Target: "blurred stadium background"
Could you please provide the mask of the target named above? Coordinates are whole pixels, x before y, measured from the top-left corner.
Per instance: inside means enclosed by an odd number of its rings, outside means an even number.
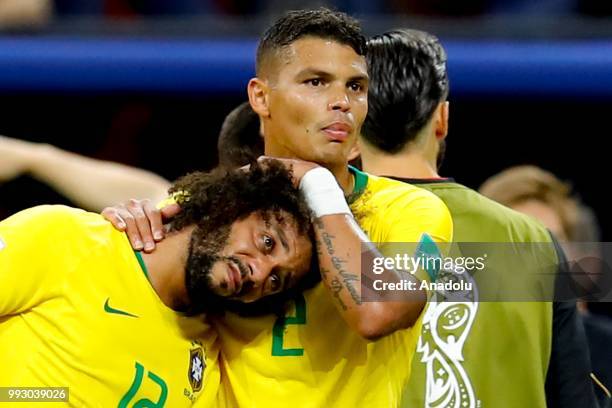
[[[489,176],[514,164],[536,164],[571,182],[586,204],[594,209],[600,221],[604,241],[612,240],[612,215],[607,209],[607,141],[612,113],[612,2],[593,0],[385,0],[291,1],[269,0],[0,0],[0,135],[53,144],[89,156],[146,168],[171,179],[191,170],[212,168],[216,163],[216,139],[223,117],[246,97],[245,84],[253,74],[256,38],[276,16],[286,9],[327,5],[359,16],[368,35],[399,27],[421,28],[439,36],[447,50],[451,90],[451,122],[447,158],[442,173],[476,189]],[[69,203],[65,198],[25,175],[0,186],[0,219],[25,207],[45,202]]]

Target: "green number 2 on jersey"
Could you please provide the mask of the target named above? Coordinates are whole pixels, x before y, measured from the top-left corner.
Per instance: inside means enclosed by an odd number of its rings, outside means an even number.
[[[295,316],[290,317],[284,316],[278,317],[273,328],[273,338],[271,356],[302,356],[304,352],[304,348],[291,348],[285,349],[283,344],[285,331],[288,325],[301,325],[306,324],[306,303],[303,295],[299,294],[295,299]]]
[[[158,401],[154,402],[149,399],[144,398],[137,401],[132,405],[128,405],[137,393],[142,384],[145,370],[143,366],[137,362],[135,364],[136,372],[132,383],[129,389],[118,404],[118,408],[163,408],[165,405],[168,393],[168,389],[164,380],[155,374],[149,371],[147,375],[149,379],[157,384],[160,389],[160,395]]]
[[[302,356],[304,352],[304,348],[284,348],[284,335],[288,325],[301,325],[306,324],[306,303],[303,295],[299,294],[295,299],[295,316],[282,316],[277,318],[273,327],[272,356]],[[423,233],[416,249],[414,257],[439,258],[441,255],[436,243],[427,233]],[[432,269],[428,266],[426,271],[431,281],[435,282],[437,278],[438,270]]]

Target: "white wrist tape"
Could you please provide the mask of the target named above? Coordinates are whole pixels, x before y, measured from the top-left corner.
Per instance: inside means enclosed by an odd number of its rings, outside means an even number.
[[[307,204],[313,212],[316,218],[327,215],[338,214],[351,214],[349,207],[345,199],[343,191],[338,184],[333,174],[325,168],[318,167],[305,173],[301,180],[299,188],[304,194]]]

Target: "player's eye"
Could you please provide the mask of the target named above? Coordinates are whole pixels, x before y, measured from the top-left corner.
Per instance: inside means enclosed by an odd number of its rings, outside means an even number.
[[[348,85],[351,90],[355,92],[359,92],[363,90],[363,86],[361,83],[357,82],[352,82]]]
[[[273,250],[275,245],[275,240],[271,237],[268,235],[263,235],[262,240],[263,246],[265,249],[268,252]]]
[[[322,80],[319,78],[313,78],[306,80],[305,83],[314,87],[317,87],[323,84]]]
[[[279,276],[275,273],[272,273],[270,276],[270,287],[272,292],[277,292],[280,288],[281,284],[281,280]]]

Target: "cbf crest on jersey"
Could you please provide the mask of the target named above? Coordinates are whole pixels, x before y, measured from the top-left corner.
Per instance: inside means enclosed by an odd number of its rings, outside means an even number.
[[[188,375],[190,384],[193,392],[197,392],[201,390],[202,386],[204,371],[206,367],[204,356],[204,353],[202,347],[197,347],[197,348],[190,350],[190,361]]]

